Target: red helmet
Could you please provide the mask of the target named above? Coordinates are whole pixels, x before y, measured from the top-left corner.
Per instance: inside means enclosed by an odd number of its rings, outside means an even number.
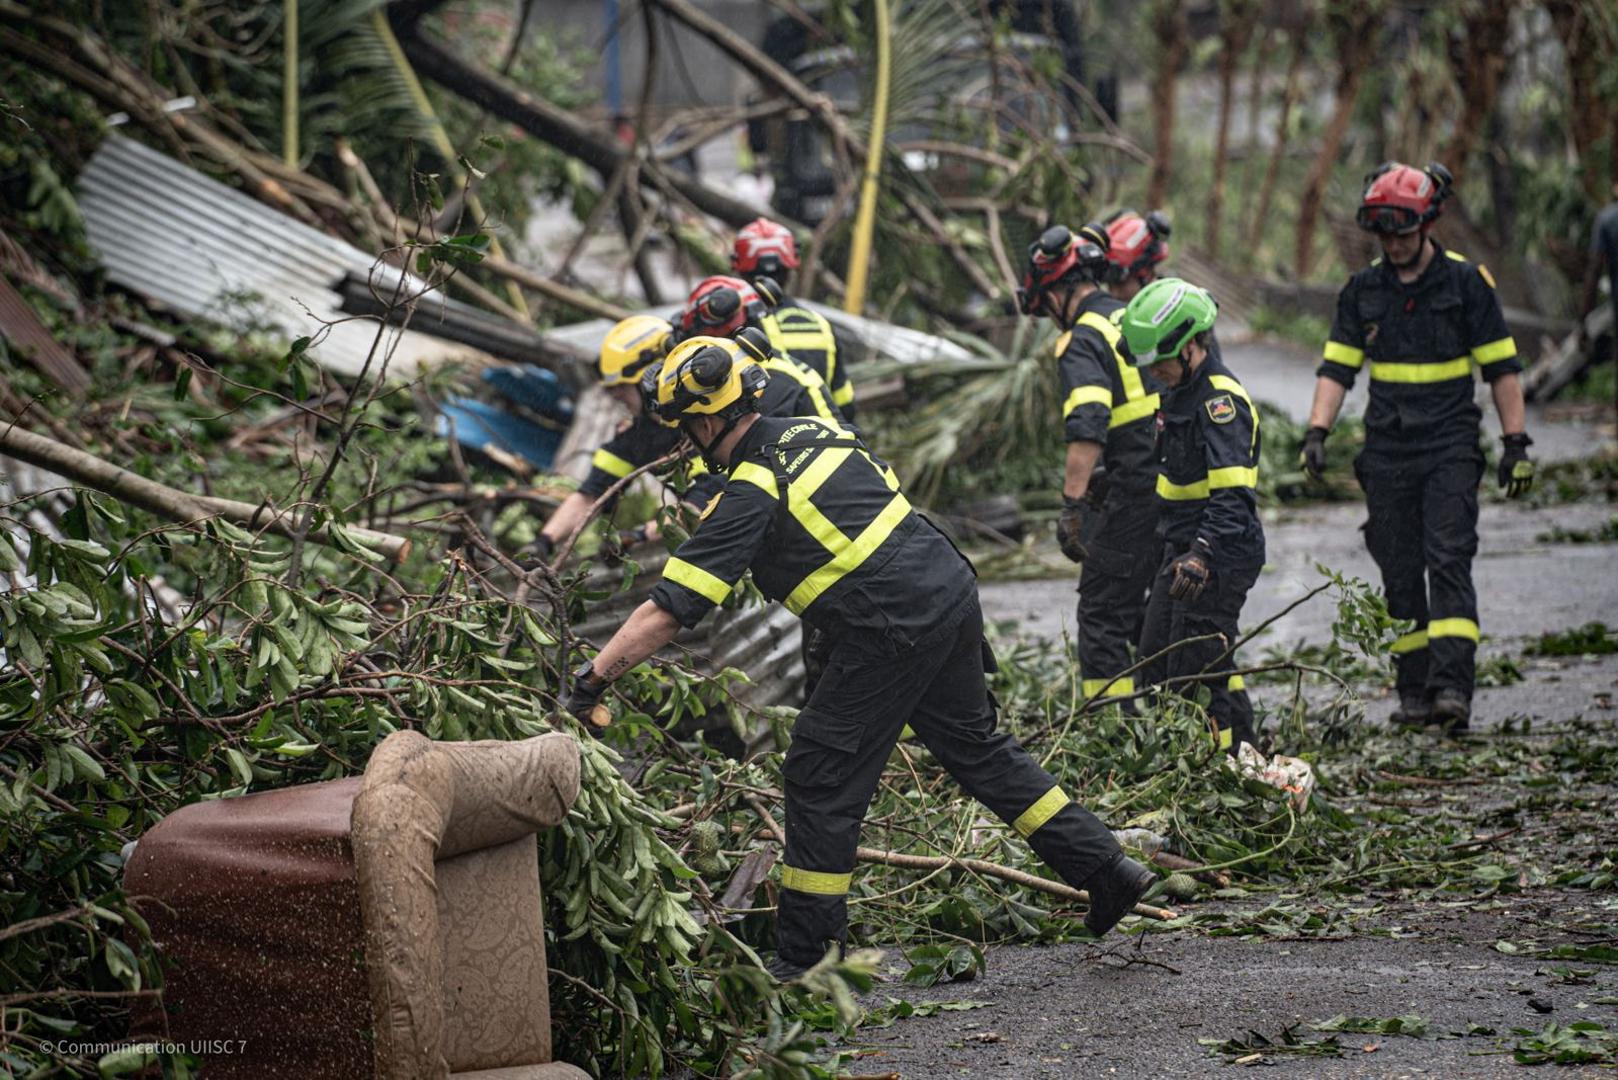
[[[696,335],[728,337],[746,325],[757,324],[768,309],[766,302],[752,285],[742,279],[726,276],[713,276],[702,281],[693,289],[679,317],[678,324],[684,338]]]
[[[736,273],[748,275],[759,273],[780,277],[784,270],[796,270],[800,264],[795,240],[791,231],[779,224],[761,217],[740,229],[736,235],[731,256],[731,267]]]
[[[1019,310],[1025,315],[1035,315],[1046,291],[1066,281],[1097,281],[1105,269],[1109,241],[1106,231],[1097,224],[1085,224],[1076,233],[1062,225],[1051,226],[1029,248],[1028,265],[1017,293]]]
[[[1448,169],[1438,163],[1430,163],[1424,171],[1399,162],[1386,162],[1368,175],[1361,206],[1356,215],[1357,224],[1364,230],[1382,233],[1408,233],[1426,227],[1440,215],[1442,201],[1447,197],[1453,178]]]
[[[1172,231],[1169,221],[1161,211],[1154,210],[1144,217],[1134,211],[1124,211],[1106,226],[1110,244],[1107,251],[1108,269],[1107,280],[1116,285],[1134,276],[1142,276],[1168,257],[1169,249],[1165,241]]]

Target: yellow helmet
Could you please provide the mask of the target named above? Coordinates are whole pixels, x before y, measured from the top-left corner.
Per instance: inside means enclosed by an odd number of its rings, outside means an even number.
[[[667,350],[672,332],[671,323],[652,315],[640,314],[623,319],[610,329],[601,346],[598,365],[601,385],[610,386],[633,383],[646,367],[663,356]]]
[[[640,385],[645,410],[666,426],[677,426],[682,418],[707,415],[730,420],[756,410],[770,375],[751,354],[733,340],[699,335],[678,343],[664,360],[644,373]]]

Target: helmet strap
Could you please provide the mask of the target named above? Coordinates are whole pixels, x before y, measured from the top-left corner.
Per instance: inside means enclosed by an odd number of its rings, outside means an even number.
[[[696,435],[693,424],[689,423],[682,425],[685,435],[697,448],[708,468],[716,473],[722,473],[725,469],[724,464],[719,461],[716,455],[717,449],[735,428],[745,413],[734,413],[727,418],[717,435],[710,442],[705,443]]]

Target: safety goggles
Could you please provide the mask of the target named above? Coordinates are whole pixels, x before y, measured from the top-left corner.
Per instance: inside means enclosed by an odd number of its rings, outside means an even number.
[[[1421,217],[1417,212],[1406,207],[1383,205],[1361,206],[1356,215],[1356,223],[1363,230],[1379,234],[1394,235],[1411,233],[1421,226]]]

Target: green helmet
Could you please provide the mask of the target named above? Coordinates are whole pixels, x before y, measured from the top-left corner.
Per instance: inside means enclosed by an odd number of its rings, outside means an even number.
[[[1123,312],[1120,329],[1137,366],[1145,366],[1176,357],[1189,339],[1213,326],[1218,312],[1217,303],[1206,290],[1177,278],[1163,278],[1149,284],[1132,299]]]

